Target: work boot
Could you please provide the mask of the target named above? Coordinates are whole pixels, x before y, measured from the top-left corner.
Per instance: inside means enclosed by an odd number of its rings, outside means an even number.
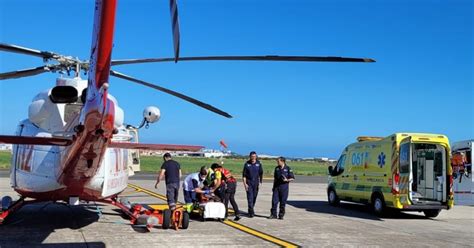
[[[235,215],[234,221],[238,221],[242,218],[241,217],[237,215],[236,217]]]
[[[254,213],[253,209],[249,209],[248,213],[248,217],[251,218],[253,218],[255,214]]]
[[[276,219],[277,217],[276,216],[272,214],[272,215],[269,216],[268,219]]]
[[[279,216],[278,219],[283,220],[284,220],[284,216]],[[276,218],[276,217],[275,216],[275,218]]]

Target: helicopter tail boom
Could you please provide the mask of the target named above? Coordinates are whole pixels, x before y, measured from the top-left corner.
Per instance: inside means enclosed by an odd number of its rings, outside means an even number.
[[[96,0],[95,5],[95,12],[92,38],[91,55],[89,65],[89,76],[86,100],[80,116],[80,124],[76,129],[77,131],[74,143],[69,147],[59,180],[62,183],[66,185],[76,185],[81,184],[95,174],[100,165],[108,144],[114,133],[115,106],[114,102],[108,99],[109,79],[109,75],[113,44],[113,37],[115,21],[115,15],[117,0]]]

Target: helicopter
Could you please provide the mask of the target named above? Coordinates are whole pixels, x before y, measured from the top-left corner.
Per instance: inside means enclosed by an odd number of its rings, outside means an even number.
[[[172,90],[122,73],[111,68],[118,65],[153,63],[195,61],[278,61],[301,62],[376,62],[371,58],[359,58],[310,56],[282,56],[274,55],[252,56],[222,56],[180,57],[180,35],[177,0],[169,0],[174,51],[174,57],[165,58],[112,59],[115,19],[117,0],[95,0],[95,7],[91,50],[89,60],[81,60],[76,57],[63,55],[55,52],[39,50],[11,44],[0,43],[0,51],[39,57],[45,63],[37,67],[0,73],[0,80],[7,80],[38,75],[45,72],[60,73],[75,73],[73,78],[58,78],[54,87],[37,94],[29,105],[27,118],[19,123],[15,135],[0,135],[0,143],[13,144],[10,178],[11,186],[21,196],[15,202],[8,196],[3,197],[0,215],[0,225],[9,216],[25,205],[40,202],[63,201],[76,206],[82,201],[102,202],[116,206],[130,217],[132,224],[140,223],[151,224],[154,216],[149,212],[138,210],[119,199],[119,194],[125,190],[130,173],[129,162],[130,150],[198,151],[202,146],[156,144],[145,144],[137,143],[137,130],[157,122],[161,115],[159,108],[151,106],[144,109],[142,123],[137,127],[124,123],[124,113],[117,100],[110,92],[112,88],[111,76],[148,87],[176,97],[227,118],[233,118],[230,114],[209,104]],[[170,212],[164,212],[157,216],[160,222],[169,224]],[[81,72],[88,76],[87,80],[80,78]]]

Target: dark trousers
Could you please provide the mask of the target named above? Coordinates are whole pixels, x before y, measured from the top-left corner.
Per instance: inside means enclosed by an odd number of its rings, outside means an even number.
[[[170,209],[173,210],[176,208],[176,204],[178,200],[179,188],[179,183],[168,183],[170,184],[166,184],[166,190],[167,202]]]
[[[184,199],[186,204],[191,204],[197,201],[197,197],[196,192],[192,191],[188,191],[184,189],[183,188],[183,193]]]
[[[226,184],[222,183],[219,188],[215,189],[214,193],[217,198],[218,198],[220,202],[224,203],[225,197],[226,188]]]
[[[236,182],[228,182],[226,185],[226,187],[224,201],[226,213],[226,218],[228,215],[228,208],[229,200],[231,204],[235,214],[235,216],[239,216],[239,209],[237,204],[235,200],[236,186]]]
[[[248,183],[247,197],[248,205],[248,213],[252,215],[254,215],[255,214],[254,209],[259,189],[259,183],[257,182],[252,182]]]
[[[278,203],[280,204],[279,209],[279,217],[283,217],[285,214],[285,208],[289,193],[289,185],[287,184],[283,184],[278,186],[274,186],[273,190],[272,201],[271,215],[276,216],[277,216],[277,211]]]

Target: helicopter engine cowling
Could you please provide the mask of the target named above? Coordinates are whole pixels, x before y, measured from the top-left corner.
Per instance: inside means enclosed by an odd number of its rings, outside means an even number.
[[[109,94],[108,95],[108,99],[110,99],[113,103],[114,101],[115,110],[114,123],[114,127],[118,128],[122,126],[123,126],[124,120],[124,112],[123,110],[119,105],[116,99],[113,95]]]
[[[39,93],[40,94],[36,95],[29,106],[28,113],[28,117],[31,122],[37,126],[42,128],[46,130],[50,129],[50,125],[45,125],[46,122],[50,122],[53,119],[57,119],[58,114],[59,112],[56,105],[51,100],[49,96],[50,94],[50,90]],[[52,118],[52,115],[55,115],[56,118]]]

